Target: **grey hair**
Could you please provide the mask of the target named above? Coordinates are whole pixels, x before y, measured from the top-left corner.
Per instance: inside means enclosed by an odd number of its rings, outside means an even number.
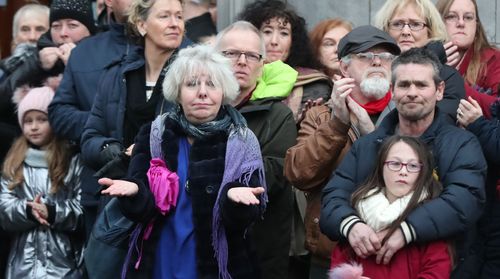
[[[345,64],[350,64],[350,63],[352,59],[350,55],[350,54],[347,55],[341,58],[341,61]]]
[[[204,5],[202,4],[209,5],[211,2],[211,0],[189,0],[189,2],[199,5]]]
[[[432,52],[424,48],[413,48],[401,54],[392,62],[391,69],[391,81],[394,86],[396,82],[396,69],[401,65],[413,64],[424,65],[428,65],[432,66],[433,72],[433,79],[436,87],[442,80],[439,74],[442,66],[439,60],[436,55]]]
[[[233,73],[231,61],[216,51],[212,46],[206,45],[195,45],[197,46],[187,48],[180,50],[174,62],[168,68],[163,84],[163,94],[166,100],[173,102],[178,103],[179,96],[182,85],[187,77],[203,73],[207,73],[216,87],[221,88],[223,93],[223,104],[228,104],[235,100],[239,94],[239,85]]]
[[[19,22],[22,17],[27,13],[32,12],[38,14],[45,15],[47,18],[47,25],[48,27],[50,9],[47,6],[39,4],[29,4],[22,6],[15,14],[13,20],[13,28],[12,30],[13,38],[16,38],[18,34],[19,30]]]
[[[220,32],[218,34],[216,38],[215,43],[214,45],[217,50],[221,51],[221,45],[222,41],[226,34],[233,30],[250,31],[254,33],[259,36],[260,42],[260,53],[264,59],[266,55],[266,51],[265,42],[262,34],[254,25],[247,21],[240,20],[233,23]]]

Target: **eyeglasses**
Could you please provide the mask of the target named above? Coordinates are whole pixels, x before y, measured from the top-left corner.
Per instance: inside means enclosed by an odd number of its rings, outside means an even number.
[[[396,56],[392,54],[387,52],[380,53],[364,52],[366,53],[362,53],[352,54],[356,57],[362,61],[371,63],[375,57],[379,58],[381,61],[386,62],[392,62],[395,58]]]
[[[389,28],[393,30],[403,30],[405,26],[407,26],[413,31],[419,31],[423,29],[424,29],[424,27],[428,26],[426,23],[422,22],[413,21],[407,22],[399,20],[397,21],[393,21],[389,23]]]
[[[411,173],[415,173],[420,172],[420,171],[422,168],[422,164],[415,162],[404,163],[397,161],[385,161],[384,164],[392,171],[399,171],[401,170],[403,166],[405,166],[407,171]]]
[[[455,25],[458,21],[459,23],[460,17],[458,14],[454,13],[450,13],[444,16],[444,20],[448,23],[455,23]],[[474,14],[472,13],[464,13],[462,17],[462,18],[465,23],[469,23],[477,20]]]
[[[224,50],[226,51],[222,51],[223,56],[232,60],[232,61],[236,61],[242,56],[240,55],[244,55],[247,61],[254,62],[258,62],[262,59],[262,55],[258,53],[249,51],[247,52],[235,50]]]

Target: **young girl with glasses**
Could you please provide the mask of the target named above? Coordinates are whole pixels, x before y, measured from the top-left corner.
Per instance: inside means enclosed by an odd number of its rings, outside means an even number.
[[[407,216],[421,204],[439,195],[442,187],[434,176],[433,167],[433,159],[428,147],[418,138],[396,135],[389,138],[383,143],[379,152],[377,164],[371,176],[352,194],[351,201],[359,216],[354,222],[364,222],[374,230],[382,241],[382,247],[392,234],[399,230],[404,234],[415,234],[411,226],[405,221]],[[385,263],[384,259],[387,253],[380,248],[377,253],[366,258],[357,257],[355,252],[358,247],[351,247],[347,241],[341,243],[333,250],[332,257],[330,278],[352,278],[342,276],[345,272],[361,274],[370,278],[449,278],[451,270],[451,260],[447,243],[443,241],[437,241],[429,243],[412,243],[399,250],[389,263]],[[358,265],[349,266],[350,262]]]

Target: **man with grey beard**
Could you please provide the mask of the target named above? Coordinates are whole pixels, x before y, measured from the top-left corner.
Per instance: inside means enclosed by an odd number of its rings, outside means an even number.
[[[386,113],[394,108],[391,99],[390,86],[391,62],[400,51],[395,42],[388,34],[372,26],[361,26],[351,31],[339,42],[338,53],[342,77],[337,77],[332,91],[332,106],[333,112],[337,118],[347,125],[351,122],[351,113],[359,122],[358,127],[362,135],[374,131],[374,123],[378,124]]]
[[[388,34],[372,26],[362,26],[353,30],[340,40],[338,51],[342,76],[337,77],[331,95],[331,100],[326,104],[314,107],[306,112],[304,119],[301,123],[296,145],[288,149],[285,159],[285,165],[284,172],[287,179],[297,188],[307,193],[307,206],[305,215],[306,237],[305,246],[309,251],[311,255],[310,278],[326,278],[330,260],[331,253],[334,243],[321,233],[319,227],[321,192],[332,173],[357,139],[373,131],[377,123],[396,106],[391,101],[390,83],[391,71],[391,62],[400,52],[398,45]]]

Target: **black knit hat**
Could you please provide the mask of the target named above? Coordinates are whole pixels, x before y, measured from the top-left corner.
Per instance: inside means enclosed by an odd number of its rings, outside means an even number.
[[[50,26],[55,21],[63,19],[73,19],[78,21],[87,27],[90,33],[94,35],[96,28],[90,1],[88,0],[54,0],[51,5],[50,10]]]

